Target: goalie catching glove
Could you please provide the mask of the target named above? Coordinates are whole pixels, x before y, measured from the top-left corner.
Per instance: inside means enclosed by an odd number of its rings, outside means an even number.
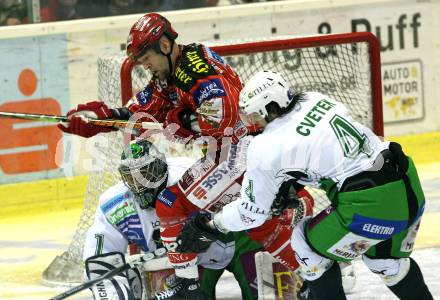
[[[209,217],[206,214],[198,212],[195,216],[186,223],[177,239],[178,247],[177,245],[176,251],[180,253],[200,253],[205,251],[209,248],[210,244],[218,239],[222,233],[214,226]]]
[[[103,102],[98,101],[95,101],[84,104],[81,104],[75,109],[70,110],[67,114],[69,121],[67,127],[62,124],[58,124],[58,128],[64,132],[73,134],[88,138],[102,132],[108,132],[117,130],[116,128],[110,127],[96,126],[88,123],[87,119],[100,119],[100,120],[113,118],[114,117],[111,109]]]

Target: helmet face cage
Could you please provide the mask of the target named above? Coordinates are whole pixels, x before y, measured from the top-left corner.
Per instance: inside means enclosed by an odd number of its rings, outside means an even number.
[[[270,71],[261,71],[252,76],[251,78],[246,84],[240,93],[240,99],[239,104],[242,118],[245,118],[244,114],[251,116],[251,119],[256,119],[255,113],[259,115],[263,118],[267,120],[269,113],[267,110],[267,105],[273,102],[277,103],[282,108],[288,107],[292,99],[291,94],[289,90],[289,86],[282,76],[278,73]]]
[[[158,52],[160,49],[158,42],[163,34],[173,41],[177,38],[178,34],[175,32],[170,23],[166,18],[159,14],[155,13],[148,13],[141,17],[131,28],[127,41],[127,54],[131,59],[132,61],[136,61],[145,54],[147,50],[151,48]]]
[[[127,187],[136,195],[136,199],[142,208],[152,207],[161,188],[166,182],[168,171],[164,155],[157,150],[149,141],[139,141],[132,144],[122,153],[121,164],[118,169],[122,180]]]

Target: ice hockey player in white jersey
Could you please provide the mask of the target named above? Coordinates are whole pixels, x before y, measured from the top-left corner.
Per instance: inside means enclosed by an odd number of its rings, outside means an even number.
[[[149,252],[163,246],[159,235],[160,223],[155,210],[155,204],[157,196],[167,185],[171,185],[177,182],[185,171],[194,163],[194,159],[183,157],[175,158],[171,157],[166,159],[148,140],[139,140],[132,143],[123,153],[119,170],[122,180],[107,190],[101,195],[93,224],[87,233],[84,251],[84,259],[88,278],[93,279],[113,269],[116,262],[120,263],[125,261],[128,243],[137,244],[143,252]],[[200,282],[202,293],[190,288],[192,284],[197,287],[199,282],[176,282],[168,279],[171,288],[166,292],[166,299],[185,299],[181,296],[169,297],[174,288],[185,288],[184,283],[189,290],[184,296],[194,299],[209,299],[215,297],[215,286],[221,274],[225,268],[235,274],[241,288],[243,299],[250,300],[258,299],[257,290],[252,285],[256,279],[248,277],[251,282],[247,282],[243,274],[255,274],[255,263],[252,255],[262,247],[251,240],[242,233],[231,235],[213,245],[205,252],[199,255],[199,265],[203,266]],[[96,300],[112,299],[121,300],[141,299],[142,293],[142,285],[139,272],[136,268],[120,274],[93,287],[92,292]],[[239,251],[235,248],[234,239],[240,243]],[[156,298],[161,300],[161,294],[157,294]]]
[[[187,245],[185,241],[189,238],[213,239],[213,229],[223,232],[244,230],[260,226],[269,217],[268,213],[280,185],[287,180],[296,180],[299,184],[324,189],[333,204],[313,218],[304,218],[293,230],[291,242],[304,277],[316,299],[347,299],[342,287],[340,267],[335,261],[348,262],[360,256],[373,273],[378,274],[390,290],[401,299],[433,299],[425,283],[421,272],[416,262],[410,258],[425,202],[414,164],[397,143],[382,142],[371,130],[354,120],[345,106],[326,95],[317,92],[293,93],[280,74],[264,70],[252,77],[241,92],[240,99],[241,118],[245,123],[258,124],[264,128],[264,132],[254,138],[248,147],[246,173],[243,180],[240,199],[227,205],[209,221],[188,222],[179,238],[181,245]]]

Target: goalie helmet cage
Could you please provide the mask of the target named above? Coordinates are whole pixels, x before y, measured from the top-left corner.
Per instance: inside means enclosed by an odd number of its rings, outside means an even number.
[[[355,119],[372,129],[379,136],[383,136],[382,103],[380,59],[380,51],[378,39],[369,32],[321,35],[301,37],[273,37],[266,39],[244,41],[205,43],[225,60],[240,76],[244,83],[255,73],[260,70],[280,71],[295,91],[319,91],[346,104]],[[118,159],[123,148],[123,138],[120,132],[94,136],[94,164],[99,165],[101,170],[90,174],[82,213],[76,231],[67,251],[56,257],[43,273],[42,283],[49,286],[70,285],[82,281],[83,277],[82,255],[86,233],[93,221],[99,195],[119,180],[114,159]],[[98,58],[98,98],[103,99],[111,107],[119,107],[130,99],[135,91],[140,90],[152,76],[141,67],[134,64],[123,54]],[[196,156],[201,152],[178,146],[172,147],[162,140],[157,140],[158,147],[168,155],[187,155]],[[330,203],[322,191],[309,189],[315,199],[315,212],[322,210]]]

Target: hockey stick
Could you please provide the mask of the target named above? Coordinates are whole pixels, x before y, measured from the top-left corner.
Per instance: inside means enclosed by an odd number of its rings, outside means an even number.
[[[89,288],[97,284],[106,279],[112,278],[112,277],[129,269],[136,266],[141,266],[146,263],[150,262],[157,258],[162,259],[162,257],[166,252],[165,248],[160,248],[155,251],[143,254],[132,255],[127,258],[128,262],[127,263],[108,272],[96,278],[83,283],[49,299],[50,300],[61,300],[71,296],[79,292]]]
[[[105,120],[92,119],[88,118],[87,121],[91,124],[98,126],[121,128],[148,129],[162,129],[162,124],[154,122],[132,122],[124,120],[105,119]],[[64,116],[49,115],[39,114],[34,114],[11,112],[0,112],[0,117],[10,118],[31,120],[38,121],[60,123],[69,123],[68,117]]]

